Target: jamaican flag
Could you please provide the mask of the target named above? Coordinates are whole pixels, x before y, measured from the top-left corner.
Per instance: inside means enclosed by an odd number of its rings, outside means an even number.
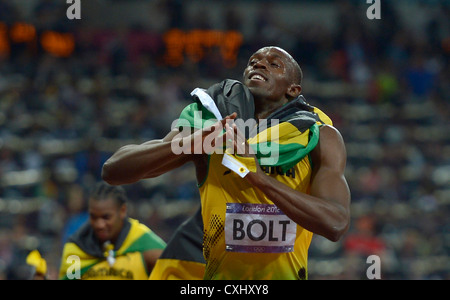
[[[110,244],[104,245],[100,244],[96,237],[89,223],[85,223],[75,234],[70,237],[68,241],[64,246],[59,276],[60,279],[139,279],[144,280],[148,279],[149,274],[141,252],[158,249],[164,249],[166,245],[164,241],[160,238],[146,226],[131,218],[127,218],[117,240],[115,245]]]
[[[319,127],[324,124],[332,125],[332,120],[317,108],[308,104],[302,95],[284,105],[272,113],[266,120],[254,120],[255,108],[253,97],[248,88],[239,81],[227,79],[210,87],[206,90],[197,88],[191,93],[194,102],[190,104],[181,112],[177,125],[179,127],[204,128],[210,126],[225,116],[237,112],[237,118],[234,122],[247,125],[241,131],[254,151],[260,166],[279,166],[284,173],[304,158],[317,144],[319,140]],[[252,167],[248,166],[249,161],[238,155],[229,155],[225,152],[223,164],[234,170],[232,166],[238,169],[243,166],[253,171]],[[250,125],[253,119],[254,126]],[[227,157],[227,163],[224,162]]]

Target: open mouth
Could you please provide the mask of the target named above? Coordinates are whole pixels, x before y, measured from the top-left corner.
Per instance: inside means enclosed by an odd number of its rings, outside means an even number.
[[[266,81],[266,77],[265,79],[262,75],[258,74],[254,74],[250,75],[249,79],[251,80],[260,81]]]

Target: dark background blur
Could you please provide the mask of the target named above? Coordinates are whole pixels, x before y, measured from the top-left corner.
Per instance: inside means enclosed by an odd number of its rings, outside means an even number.
[[[315,235],[310,250],[309,279],[366,279],[367,257],[372,254],[380,256],[382,279],[450,279],[450,229],[449,216],[450,194],[450,135],[449,131],[450,77],[450,1],[397,1],[381,0],[381,19],[369,20],[365,13],[370,6],[365,0],[345,1],[281,1],[81,0],[81,20],[69,20],[65,14],[69,6],[64,0],[0,0],[0,279],[23,279],[30,275],[24,259],[31,250],[38,249],[47,260],[51,278],[56,279],[63,242],[86,218],[87,190],[100,179],[102,163],[122,145],[164,137],[184,106],[190,103],[189,93],[196,87],[204,88],[225,78],[239,79],[249,56],[262,46],[275,45],[284,48],[297,59],[304,71],[303,94],[309,102],[325,111],[343,135],[348,151],[347,177],[352,193],[352,221],[350,231],[337,244]],[[130,197],[129,214],[143,222],[167,241],[176,227],[196,210],[199,204],[193,167],[189,165],[157,178],[125,186]]]

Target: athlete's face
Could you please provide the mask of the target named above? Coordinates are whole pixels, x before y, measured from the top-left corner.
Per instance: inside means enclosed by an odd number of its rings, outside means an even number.
[[[110,241],[114,242],[117,238],[123,226],[125,215],[126,217],[126,204],[119,206],[115,200],[111,198],[99,200],[91,199],[90,198],[89,205],[90,224],[94,231],[95,236],[102,242]]]
[[[286,99],[290,96],[291,88],[294,83],[294,64],[293,59],[285,50],[275,47],[266,47],[259,50],[252,55],[249,60],[247,66],[244,71],[243,78],[243,82],[251,91],[255,99],[259,98],[274,101],[278,101]]]

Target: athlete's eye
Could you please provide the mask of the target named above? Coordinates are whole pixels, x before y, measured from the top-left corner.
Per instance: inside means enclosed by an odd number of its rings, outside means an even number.
[[[282,64],[280,60],[276,58],[277,59],[273,59],[270,61],[270,65],[275,68],[279,68],[282,67],[283,64]]]

